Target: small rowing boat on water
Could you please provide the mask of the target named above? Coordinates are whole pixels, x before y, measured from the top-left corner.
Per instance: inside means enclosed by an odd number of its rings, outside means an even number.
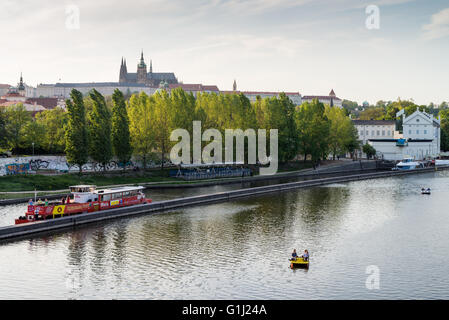
[[[309,260],[304,260],[304,258],[303,257],[299,257],[295,259],[290,259],[290,266],[292,269],[295,268],[308,268],[309,266]]]
[[[51,202],[46,201],[45,203],[40,201],[36,203],[30,201],[25,216],[21,216],[15,220],[15,224],[21,224],[44,220],[59,218],[64,216],[80,214],[91,212],[101,211],[147,203],[151,203],[152,200],[145,198],[143,191],[144,188],[139,186],[135,187],[123,187],[100,190],[96,190],[96,186],[90,185],[79,185],[70,187],[72,197],[67,197],[67,202],[65,198],[61,201]]]
[[[421,194],[426,194],[430,195],[431,193],[431,189],[429,188],[426,189],[422,188],[421,190]]]

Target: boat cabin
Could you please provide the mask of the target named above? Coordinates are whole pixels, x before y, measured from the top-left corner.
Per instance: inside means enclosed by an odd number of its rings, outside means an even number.
[[[99,199],[99,201],[109,201],[118,199],[127,198],[138,196],[144,196],[143,191],[144,187],[138,186],[140,187],[123,187],[101,190],[97,190],[96,193]]]
[[[74,186],[70,186],[70,191],[73,195],[73,201],[76,203],[85,203],[94,201],[98,201],[98,196],[96,193],[96,186],[94,185],[76,185]]]
[[[113,200],[133,197],[137,196],[144,197],[143,190],[144,188],[140,186],[136,187],[121,187],[101,190],[97,190],[95,185],[77,185],[75,186],[71,186],[70,190],[73,195],[75,203],[87,203],[97,201],[109,201]]]

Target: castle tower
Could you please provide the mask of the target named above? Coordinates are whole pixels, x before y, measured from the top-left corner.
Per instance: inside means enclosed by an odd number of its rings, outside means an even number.
[[[18,90],[25,90],[25,87],[23,81],[22,73],[21,72],[20,79],[18,87]]]
[[[143,55],[143,51],[142,49],[140,62],[137,67],[137,83],[139,83],[146,84],[147,80],[147,67],[144,61]]]
[[[330,103],[330,107],[333,107],[334,106],[334,102],[333,100],[335,96],[336,98],[336,95],[333,89],[332,89],[330,93],[329,94],[330,98],[331,96]]]
[[[128,82],[127,79],[127,75],[126,58],[125,60],[122,56],[121,66],[120,68],[119,83],[124,83]]]
[[[22,74],[21,72],[20,79],[18,86],[18,92],[20,95],[25,96],[26,90],[25,86],[24,86]]]

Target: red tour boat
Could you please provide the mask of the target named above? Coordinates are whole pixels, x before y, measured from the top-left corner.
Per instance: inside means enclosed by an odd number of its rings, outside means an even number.
[[[29,203],[25,216],[21,216],[15,220],[15,224],[19,224],[37,221],[57,218],[65,216],[111,209],[130,206],[138,204],[151,203],[152,200],[145,198],[143,191],[144,187],[123,187],[99,190],[93,185],[79,185],[75,186],[71,186],[70,191],[73,197],[68,197],[61,201],[54,201],[47,203]]]

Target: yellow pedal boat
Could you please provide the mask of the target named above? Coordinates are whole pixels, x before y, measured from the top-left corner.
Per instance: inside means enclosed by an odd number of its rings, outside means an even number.
[[[295,259],[290,259],[290,266],[292,269],[295,268],[307,268],[309,267],[309,263],[308,259],[306,262],[302,257],[299,257]]]

